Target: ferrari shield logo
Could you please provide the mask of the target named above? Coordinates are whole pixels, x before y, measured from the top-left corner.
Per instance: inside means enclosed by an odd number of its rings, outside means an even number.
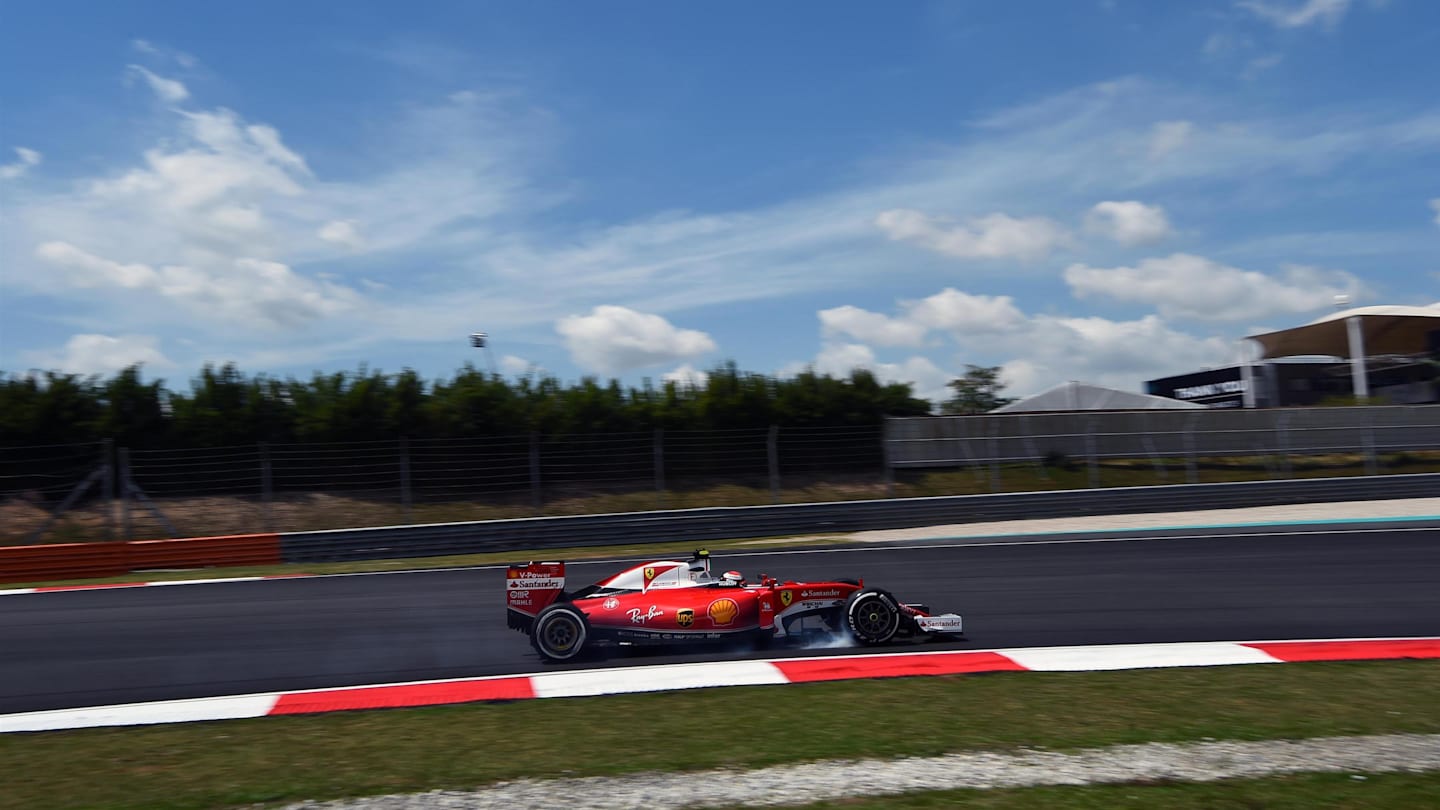
[[[789,607],[793,600],[793,592],[788,590],[780,591],[780,601],[783,607]]]
[[[643,573],[644,579],[647,584],[655,578],[656,574],[656,569],[653,567],[646,567]]]
[[[677,611],[675,620],[678,626],[683,627],[688,627],[692,625],[694,621],[695,613],[693,609],[681,609]]]

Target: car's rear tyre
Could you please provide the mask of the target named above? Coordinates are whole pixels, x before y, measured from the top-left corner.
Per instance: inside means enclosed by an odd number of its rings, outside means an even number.
[[[556,603],[545,608],[534,619],[530,637],[532,645],[544,660],[558,662],[573,660],[581,654],[588,639],[589,631],[588,623],[583,614],[570,603]]]
[[[846,627],[853,638],[863,645],[877,645],[889,642],[899,632],[902,622],[902,612],[898,603],[892,595],[882,589],[864,588],[851,595],[845,604],[844,613]]]

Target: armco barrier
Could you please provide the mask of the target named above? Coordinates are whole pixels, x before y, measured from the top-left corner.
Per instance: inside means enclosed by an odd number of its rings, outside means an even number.
[[[212,566],[270,565],[282,562],[278,533],[166,540],[133,541],[125,544],[128,548],[130,570],[150,570],[168,568],[190,568]]]
[[[0,582],[18,582],[115,576],[141,570],[275,564],[282,562],[279,534],[261,534],[166,540],[0,547]]]
[[[281,554],[287,562],[339,561],[673,541],[703,543],[717,539],[797,535],[987,521],[1260,506],[1353,500],[1440,497],[1440,473],[1143,487],[738,507],[556,517],[293,533],[281,534]]]

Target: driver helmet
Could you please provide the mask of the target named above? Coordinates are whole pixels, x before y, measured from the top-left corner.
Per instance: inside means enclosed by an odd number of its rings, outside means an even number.
[[[744,584],[744,578],[741,572],[732,570],[724,573],[721,580],[722,584],[729,586],[738,586]]]

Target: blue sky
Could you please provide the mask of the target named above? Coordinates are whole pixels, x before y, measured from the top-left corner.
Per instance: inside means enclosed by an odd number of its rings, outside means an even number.
[[[1002,365],[1012,393],[1027,394],[1073,378],[1138,390],[1142,380],[1235,361],[1241,336],[1323,316],[1342,293],[1358,304],[1434,305],[1440,292],[1440,5],[1423,0],[1056,0],[907,3],[241,3],[0,3],[0,369],[109,373],[135,361],[179,388],[207,361],[280,376],[368,367],[445,378],[467,361],[486,366],[467,334],[491,333],[490,359],[507,375],[538,368],[563,378],[693,376],[729,358],[747,370],[788,375],[808,365],[837,374],[862,365],[936,399],[967,364]]]

